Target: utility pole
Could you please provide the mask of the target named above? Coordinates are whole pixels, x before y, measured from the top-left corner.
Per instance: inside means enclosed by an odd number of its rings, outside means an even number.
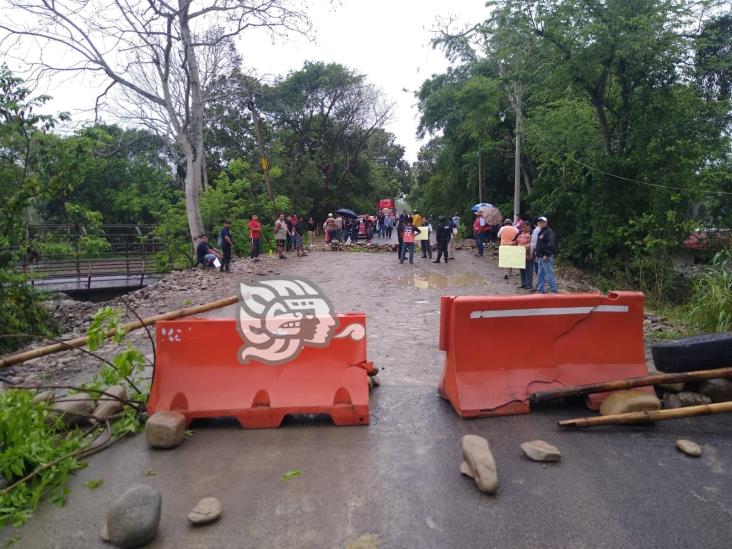
[[[482,152],[478,151],[478,203],[483,203],[482,188],[482,179],[483,181],[482,172],[482,166],[481,153]]]
[[[271,177],[270,177],[268,160],[266,156],[262,139],[258,113],[255,107],[253,100],[249,99],[247,102],[247,106],[251,112],[253,124],[254,126],[258,149],[260,154],[260,163],[265,176],[265,180],[269,199],[274,203],[274,198]]]
[[[520,157],[521,151],[522,115],[522,88],[520,82],[515,82],[513,88],[514,88],[512,96],[514,105],[513,108],[516,116],[515,139],[515,153],[514,176],[514,199],[513,214],[514,222],[519,218],[520,212],[520,189],[521,161]]]

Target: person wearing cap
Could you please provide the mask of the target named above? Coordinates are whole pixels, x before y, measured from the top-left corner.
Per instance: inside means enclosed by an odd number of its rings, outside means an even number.
[[[515,240],[519,232],[517,228],[513,226],[511,219],[506,218],[503,225],[498,231],[497,235],[500,240],[500,246],[511,246],[515,245]],[[504,272],[504,279],[508,280],[511,269],[509,268],[503,268]]]
[[[327,240],[333,247],[338,240],[338,230],[336,221],[332,213],[328,213],[328,216],[326,220],[323,225],[323,229],[327,236]]]
[[[542,216],[538,218],[537,224],[540,229],[537,238],[537,242],[535,250],[535,256],[538,263],[538,272],[536,293],[545,294],[545,282],[549,284],[551,293],[557,293],[557,286],[553,271],[554,257],[556,250],[556,236],[553,230],[548,227],[548,221],[546,217]]]

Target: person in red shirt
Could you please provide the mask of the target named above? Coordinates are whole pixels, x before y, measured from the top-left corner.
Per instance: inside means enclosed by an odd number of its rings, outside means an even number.
[[[261,224],[258,219],[258,215],[252,215],[249,223],[248,224],[249,233],[251,241],[251,249],[250,258],[257,261],[261,250],[260,244],[261,240]]]
[[[409,263],[413,265],[413,260],[415,244],[415,235],[421,233],[421,230],[413,225],[411,218],[407,217],[404,222],[402,233],[403,244],[402,245],[400,257],[400,263],[403,264],[406,257],[407,252],[409,252]]]

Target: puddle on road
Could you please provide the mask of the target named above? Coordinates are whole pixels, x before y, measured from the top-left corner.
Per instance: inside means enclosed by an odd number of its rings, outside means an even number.
[[[426,273],[416,273],[397,277],[397,283],[406,286],[412,286],[419,289],[440,288],[440,289],[463,286],[479,285],[487,281],[484,276],[470,272],[463,272],[446,275],[434,272],[428,272]]]

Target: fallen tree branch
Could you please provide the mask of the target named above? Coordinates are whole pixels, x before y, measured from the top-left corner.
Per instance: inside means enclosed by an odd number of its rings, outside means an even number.
[[[238,302],[238,296],[234,295],[211,303],[177,310],[124,324],[120,327],[127,333],[151,325],[161,320],[172,320],[197,314],[232,305]],[[0,369],[68,349],[80,348],[88,342],[88,336],[81,337],[65,341],[61,341],[42,336],[57,343],[0,358]],[[107,332],[106,336],[111,337],[116,333],[116,329]]]
[[[559,427],[567,427],[582,428],[605,425],[643,423],[657,421],[723,413],[732,412],[732,402],[717,403],[701,405],[675,409],[635,412],[619,414],[572,419],[558,422]]]
[[[61,346],[63,350],[77,350],[87,354],[110,366],[116,371],[118,371],[117,366],[107,359],[96,353],[79,346],[73,346],[70,341],[68,342],[50,337],[37,334],[5,334],[0,336],[0,338],[13,337],[35,337],[44,338],[57,343],[53,346],[57,345]],[[127,376],[124,378],[135,391],[139,394],[144,394],[131,379]]]

